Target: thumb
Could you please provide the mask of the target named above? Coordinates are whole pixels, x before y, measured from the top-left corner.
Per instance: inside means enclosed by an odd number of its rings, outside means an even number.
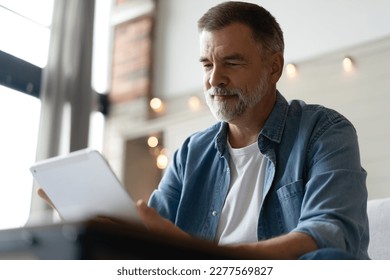
[[[141,199],[136,202],[136,207],[139,215],[144,224],[148,227],[153,227],[153,224],[156,223],[156,219],[157,221],[163,218],[152,208],[150,206],[149,208],[146,202],[143,200]]]
[[[50,199],[47,195],[45,191],[41,188],[38,188],[37,191],[38,196],[41,198],[48,204],[53,208],[55,209],[56,208]]]

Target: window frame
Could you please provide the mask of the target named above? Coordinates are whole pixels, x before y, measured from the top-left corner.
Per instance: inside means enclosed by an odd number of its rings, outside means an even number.
[[[41,81],[42,75],[42,68],[0,50],[0,65],[3,67],[0,67],[0,84],[26,94],[31,95],[38,98],[40,97]]]

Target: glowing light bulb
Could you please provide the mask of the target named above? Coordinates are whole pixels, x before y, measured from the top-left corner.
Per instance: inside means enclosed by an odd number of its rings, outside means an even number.
[[[290,63],[286,65],[287,76],[290,78],[293,78],[297,76],[297,68],[295,64]]]
[[[193,111],[197,111],[200,107],[201,106],[201,102],[198,96],[193,96],[189,98],[188,103],[189,108]]]
[[[148,146],[152,148],[158,147],[157,146],[159,142],[158,138],[154,136],[150,136],[147,141]]]
[[[150,107],[156,112],[161,112],[163,109],[163,101],[162,103],[161,99],[157,98],[154,98],[150,100]]]
[[[167,155],[163,154],[159,154],[157,157],[156,163],[158,168],[161,169],[165,169],[167,167],[168,163],[168,159]]]
[[[347,57],[345,57],[342,62],[343,68],[345,72],[351,72],[354,68],[354,63],[352,59],[353,58]]]

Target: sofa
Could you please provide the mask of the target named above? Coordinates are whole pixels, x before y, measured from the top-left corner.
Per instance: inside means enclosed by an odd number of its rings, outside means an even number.
[[[368,251],[370,258],[374,260],[390,260],[390,197],[386,198],[368,200],[367,209],[368,217],[369,221],[370,241]]]

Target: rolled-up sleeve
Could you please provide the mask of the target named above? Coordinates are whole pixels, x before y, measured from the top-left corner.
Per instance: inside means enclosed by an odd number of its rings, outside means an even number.
[[[304,194],[301,209],[301,215],[297,226],[294,231],[304,232],[312,236],[320,248],[334,247],[344,249],[353,254],[362,257],[366,256],[368,240],[368,222],[366,208],[367,202],[366,171],[361,167],[357,134],[351,123],[344,118],[339,117],[332,119],[314,133],[308,146],[307,166],[308,166],[306,183],[304,187]]]

